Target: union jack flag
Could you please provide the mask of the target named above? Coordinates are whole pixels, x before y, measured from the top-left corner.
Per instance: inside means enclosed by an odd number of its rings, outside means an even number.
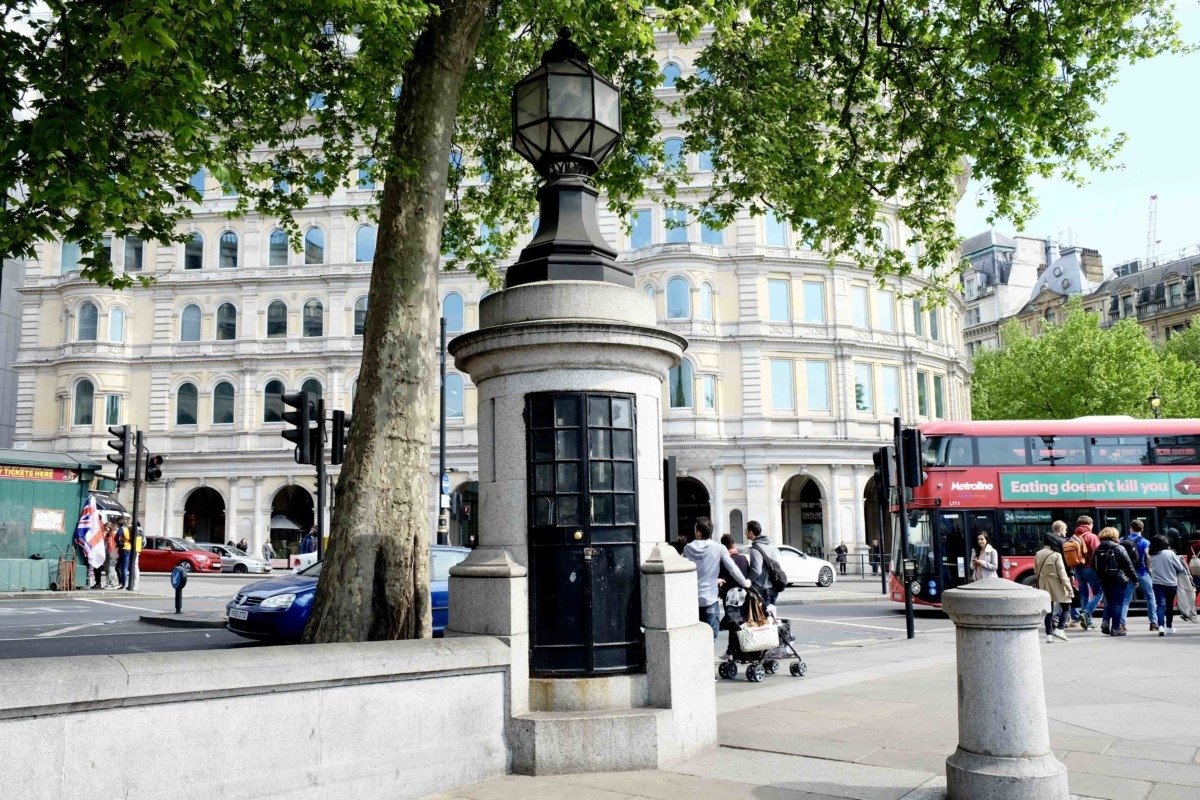
[[[89,497],[88,502],[84,507],[75,530],[75,539],[83,552],[88,563],[93,568],[102,566],[106,558],[106,551],[103,532],[94,495]]]

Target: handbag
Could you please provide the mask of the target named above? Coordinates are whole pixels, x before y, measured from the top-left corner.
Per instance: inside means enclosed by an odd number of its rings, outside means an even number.
[[[779,645],[779,632],[778,625],[772,621],[765,625],[757,627],[744,626],[737,631],[739,646],[743,652],[756,652],[773,649]]]
[[[1200,555],[1192,554],[1188,562],[1188,569],[1190,574],[1194,577],[1200,577]]]

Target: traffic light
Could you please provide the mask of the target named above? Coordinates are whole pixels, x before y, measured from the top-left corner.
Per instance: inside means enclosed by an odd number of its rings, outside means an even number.
[[[901,456],[903,460],[904,476],[905,487],[914,488],[921,486],[924,481],[922,454],[924,447],[924,440],[919,430],[914,428],[901,430]]]
[[[113,438],[108,443],[108,447],[115,451],[107,456],[107,460],[115,465],[115,478],[117,482],[122,482],[130,472],[130,457],[132,429],[130,425],[108,426],[108,431]]]
[[[332,415],[331,450],[330,464],[337,465],[343,463],[347,436],[352,418],[342,410],[333,410]]]
[[[311,431],[315,416],[315,409],[311,392],[301,390],[282,393],[282,400],[285,406],[296,409],[296,411],[286,411],[282,414],[283,422],[294,427],[282,431],[283,438],[295,444],[295,461],[299,464],[316,464]]]
[[[874,475],[877,498],[881,504],[890,504],[892,486],[894,479],[894,447],[886,446],[873,452],[873,458],[875,470]]]
[[[148,483],[154,483],[161,479],[162,475],[161,465],[163,464],[165,459],[162,455],[148,454],[146,461],[144,473],[144,480]]]

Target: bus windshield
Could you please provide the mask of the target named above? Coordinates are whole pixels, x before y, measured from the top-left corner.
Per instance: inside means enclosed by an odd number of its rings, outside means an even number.
[[[929,512],[923,511],[912,511],[907,514],[909,523],[907,541],[909,557],[915,562],[917,575],[927,575],[934,572],[933,529]],[[903,575],[901,548],[894,546],[893,574]],[[893,517],[899,526],[899,515]],[[897,542],[899,532],[897,527]]]

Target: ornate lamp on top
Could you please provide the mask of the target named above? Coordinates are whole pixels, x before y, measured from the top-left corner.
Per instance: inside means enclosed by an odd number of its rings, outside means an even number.
[[[547,280],[590,280],[611,282],[633,287],[633,274],[616,263],[616,252],[604,240],[598,229],[596,209],[597,192],[589,179],[616,147],[621,137],[620,92],[614,84],[591,68],[585,55],[571,39],[570,29],[562,28],[554,45],[543,55],[542,64],[517,84],[512,96],[513,148],[547,180],[539,190],[540,218],[537,232],[507,273],[506,287]]]

